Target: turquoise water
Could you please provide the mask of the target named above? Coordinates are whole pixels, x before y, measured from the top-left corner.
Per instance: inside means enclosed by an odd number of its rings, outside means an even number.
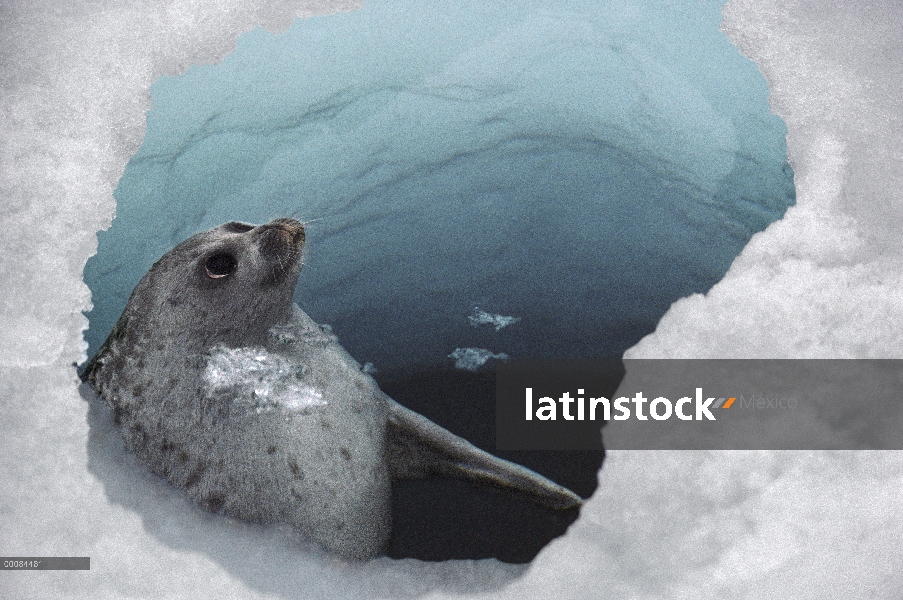
[[[217,66],[193,67],[181,77],[164,77],[154,85],[146,139],[116,189],[117,216],[84,273],[95,303],[86,337],[92,354],[112,327],[133,286],[160,255],[189,235],[231,219],[258,223],[287,213],[310,220],[307,257],[295,299],[318,320],[331,323],[353,355],[382,369],[443,363],[455,347],[480,346],[518,358],[617,355],[651,330],[673,300],[708,289],[719,280],[750,236],[781,216],[794,199],[792,174],[786,163],[783,122],[768,112],[767,89],[761,75],[718,31],[720,4],[666,5],[523,2],[514,7],[487,7],[478,2],[374,2],[357,12],[299,20],[281,37],[257,30],[240,37],[236,52]],[[522,317],[518,325],[499,331],[472,328],[465,317],[477,306],[492,313]]]

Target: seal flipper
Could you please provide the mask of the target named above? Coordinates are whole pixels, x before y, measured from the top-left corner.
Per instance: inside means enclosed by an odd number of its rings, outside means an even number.
[[[514,489],[527,494],[539,503],[554,509],[563,510],[581,506],[583,500],[571,491],[524,467],[497,457],[480,449],[422,416],[404,407],[386,396],[388,407],[386,434],[387,460],[392,477],[396,479],[419,478],[432,474],[447,475]]]

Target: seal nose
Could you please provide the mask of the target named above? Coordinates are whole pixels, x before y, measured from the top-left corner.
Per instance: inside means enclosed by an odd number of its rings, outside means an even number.
[[[298,221],[288,218],[274,220],[258,227],[252,233],[256,239],[260,254],[268,264],[263,282],[269,284],[277,284],[283,282],[291,274],[297,275],[301,267],[302,250],[305,238],[304,226]]]
[[[290,229],[295,229],[303,231],[303,227],[302,223],[295,219],[286,217],[284,218],[278,218],[265,225],[273,226]]]
[[[304,243],[305,237],[305,231],[302,223],[292,218],[279,218],[259,227],[264,231],[275,231],[279,233],[285,242],[293,246],[298,246]]]

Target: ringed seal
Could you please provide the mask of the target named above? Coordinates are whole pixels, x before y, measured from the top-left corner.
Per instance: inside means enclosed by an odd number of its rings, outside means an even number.
[[[579,496],[526,468],[495,457],[395,402],[380,390],[371,376],[342,348],[328,327],[318,325],[291,300],[301,267],[305,235],[302,223],[285,217],[260,226],[231,221],[185,240],[157,261],[134,290],[111,334],[80,375],[111,407],[128,449],[153,471],[169,480],[204,509],[253,522],[286,522],[333,553],[352,558],[368,558],[380,554],[389,535],[392,480],[442,474],[514,489],[551,508],[567,509],[581,504]]]

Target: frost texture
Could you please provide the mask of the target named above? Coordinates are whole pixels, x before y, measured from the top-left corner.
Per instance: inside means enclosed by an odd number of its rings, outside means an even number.
[[[204,380],[210,394],[226,392],[233,398],[233,402],[258,414],[278,410],[294,413],[303,413],[308,407],[326,404],[322,392],[304,381],[306,373],[303,367],[276,354],[269,353],[265,348],[229,348],[218,346],[210,351],[204,374]]]

